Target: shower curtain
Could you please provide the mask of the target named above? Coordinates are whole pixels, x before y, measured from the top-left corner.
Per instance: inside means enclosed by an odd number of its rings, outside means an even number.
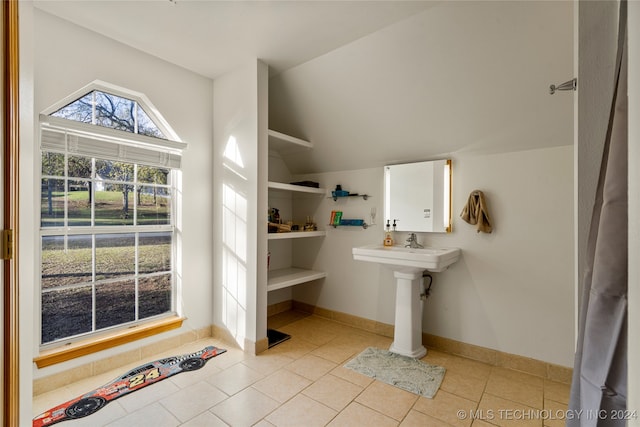
[[[627,242],[627,124],[626,1],[620,3],[619,36],[614,93],[589,236],[587,252],[587,264],[582,291],[582,298],[579,311],[579,324],[578,339],[566,426],[626,426],[625,416],[627,389]]]

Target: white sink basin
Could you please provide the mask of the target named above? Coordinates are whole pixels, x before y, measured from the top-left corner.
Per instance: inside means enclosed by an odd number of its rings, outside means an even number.
[[[456,262],[460,256],[460,248],[436,248],[432,247],[420,248],[411,248],[400,246],[393,246],[387,247],[380,244],[352,248],[353,259],[362,261],[373,262],[386,265],[395,270],[421,269],[436,272],[444,271],[448,266]]]

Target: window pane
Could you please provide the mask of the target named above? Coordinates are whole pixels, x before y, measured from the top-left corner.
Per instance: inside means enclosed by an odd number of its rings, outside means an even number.
[[[139,104],[138,106],[137,113],[138,129],[138,133],[144,135],[164,139],[166,139],[166,137],[149,117]]]
[[[91,236],[84,235],[67,237],[67,249],[65,252],[64,240],[64,236],[46,236],[42,237],[42,289],[47,289],[55,287],[59,287],[87,282],[91,282],[92,278],[92,240]]]
[[[64,154],[47,152],[42,152],[42,175],[65,177],[64,170]]]
[[[85,123],[92,123],[92,91],[83,97],[71,103],[50,115],[54,116]]]
[[[169,185],[169,178],[170,170],[168,169],[139,165],[137,175],[137,181],[141,183],[148,183],[165,185]]]
[[[124,225],[133,225],[133,187],[129,185],[113,185],[96,182],[95,197],[95,213],[94,217],[96,226],[106,226],[113,225],[117,226]],[[99,190],[101,188],[105,190]]]
[[[96,125],[134,133],[135,128],[135,103],[131,100],[126,99],[118,96],[96,91]]]
[[[90,181],[78,180],[76,181],[68,181],[68,188],[69,190],[67,194],[68,212],[68,226],[91,226],[91,194],[89,185]]]
[[[68,176],[76,178],[91,178],[92,170],[92,162],[91,158],[80,156],[68,156]]]
[[[137,214],[138,218],[137,225],[159,225],[170,224],[171,201],[169,189],[164,187],[146,186],[140,186],[137,198]]]
[[[142,278],[139,281],[139,318],[141,319],[165,313],[171,311],[171,274]]]
[[[133,276],[135,273],[135,238],[133,234],[113,234],[111,235],[96,235],[96,280],[100,280],[110,278],[116,278],[126,276]]]
[[[139,238],[138,260],[139,266],[139,274],[143,274],[167,271],[171,271],[171,248],[172,236],[171,232],[165,233],[140,233]]]
[[[60,179],[42,179],[41,188],[41,227],[58,227],[64,225],[64,180]]]
[[[134,164],[130,163],[110,161],[106,160],[96,160],[96,174],[102,178],[100,179],[124,182],[133,183],[134,179]]]
[[[101,329],[116,325],[134,321],[135,319],[135,280],[127,280],[110,283],[100,284],[96,286],[96,329]]]
[[[56,290],[42,293],[42,328],[41,337],[42,343],[46,343],[59,339],[92,331],[92,290],[91,286],[85,286],[80,288]]]

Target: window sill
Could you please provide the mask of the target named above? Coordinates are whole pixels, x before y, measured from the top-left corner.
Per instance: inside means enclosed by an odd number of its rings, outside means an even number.
[[[38,368],[42,368],[108,349],[154,335],[181,327],[185,318],[181,317],[173,317],[156,321],[132,327],[128,329],[96,338],[89,339],[68,344],[54,349],[43,351],[33,360]]]

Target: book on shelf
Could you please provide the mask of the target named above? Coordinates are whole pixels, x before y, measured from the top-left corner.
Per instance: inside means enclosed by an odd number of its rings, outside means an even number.
[[[336,211],[332,222],[330,223],[333,225],[340,225],[340,224],[342,217],[343,212],[341,211]]]

